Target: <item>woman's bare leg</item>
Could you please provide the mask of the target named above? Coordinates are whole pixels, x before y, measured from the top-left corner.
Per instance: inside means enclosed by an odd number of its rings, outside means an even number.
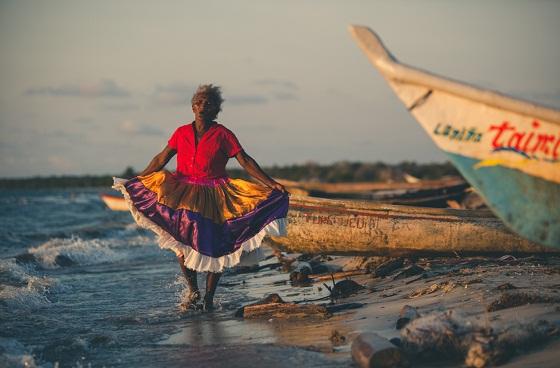
[[[208,272],[206,282],[206,292],[204,298],[204,303],[203,307],[205,311],[209,311],[213,310],[213,301],[215,292],[218,285],[219,280],[222,274],[223,273],[216,273]]]
[[[187,268],[184,263],[184,255],[178,255],[177,257],[180,267],[189,287],[191,300],[190,302],[194,304],[196,302],[200,299],[200,294],[198,286],[197,277],[197,272],[193,270]]]

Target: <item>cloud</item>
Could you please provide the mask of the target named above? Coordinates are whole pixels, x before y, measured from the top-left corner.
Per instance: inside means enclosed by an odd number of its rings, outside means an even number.
[[[255,105],[264,104],[268,103],[268,99],[264,96],[260,95],[234,95],[226,98],[224,103],[234,105]]]
[[[285,101],[292,100],[299,100],[299,97],[296,92],[300,89],[294,82],[288,80],[272,79],[261,79],[255,81],[254,84],[264,88],[274,99],[279,100]]]
[[[157,85],[150,97],[152,104],[156,106],[190,106],[190,100],[197,87],[196,85],[180,82],[164,85]]]
[[[119,130],[123,133],[135,135],[162,135],[163,131],[156,126],[151,125],[147,124],[138,124],[128,120],[122,122],[119,126]]]
[[[296,94],[288,92],[276,92],[271,95],[273,95],[275,99],[280,100],[286,101],[291,100],[299,100],[299,98]]]
[[[97,98],[102,97],[121,98],[130,96],[130,92],[117,84],[115,81],[108,79],[104,79],[92,84],[86,84],[74,85],[70,84],[53,87],[54,86],[47,86],[32,88],[25,91],[24,94],[28,96],[42,96],[65,97]]]
[[[293,82],[288,80],[272,79],[260,79],[253,82],[257,85],[261,86],[278,88],[285,89],[293,90],[297,90],[300,88]]]
[[[181,106],[190,107],[190,101],[198,86],[198,85],[181,82],[178,82],[165,85],[156,85],[150,97],[152,105],[160,107],[166,107]],[[268,98],[262,95],[225,95],[225,104],[233,106],[248,105],[256,105],[268,103]]]

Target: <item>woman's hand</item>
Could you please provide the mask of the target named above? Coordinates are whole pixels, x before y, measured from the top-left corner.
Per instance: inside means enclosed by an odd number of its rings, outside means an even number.
[[[283,193],[288,193],[288,192],[285,187],[281,184],[277,182],[274,182],[273,185],[269,186],[274,190],[277,190]]]

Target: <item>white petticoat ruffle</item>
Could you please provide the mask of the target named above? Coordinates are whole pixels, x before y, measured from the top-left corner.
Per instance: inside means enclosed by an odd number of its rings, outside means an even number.
[[[200,272],[221,272],[226,268],[230,268],[239,264],[243,257],[243,253],[247,254],[250,253],[253,261],[260,254],[259,249],[266,235],[275,236],[286,236],[287,232],[286,228],[287,224],[286,218],[276,219],[265,226],[261,231],[251,238],[241,244],[240,248],[233,253],[216,258],[202,254],[190,247],[178,241],[158,225],[147,218],[139,211],[138,212],[123,184],[128,180],[114,177],[113,189],[119,190],[123,195],[131,213],[137,224],[156,233],[159,246],[163,249],[168,249],[174,251],[176,255],[184,254],[185,266],[190,269]]]

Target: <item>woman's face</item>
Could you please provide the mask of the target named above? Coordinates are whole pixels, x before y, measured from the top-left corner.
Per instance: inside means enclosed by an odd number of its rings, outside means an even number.
[[[203,95],[197,98],[195,103],[191,106],[196,119],[198,120],[209,121],[213,120],[217,115],[219,111],[219,107],[217,106],[208,99],[208,97]]]

